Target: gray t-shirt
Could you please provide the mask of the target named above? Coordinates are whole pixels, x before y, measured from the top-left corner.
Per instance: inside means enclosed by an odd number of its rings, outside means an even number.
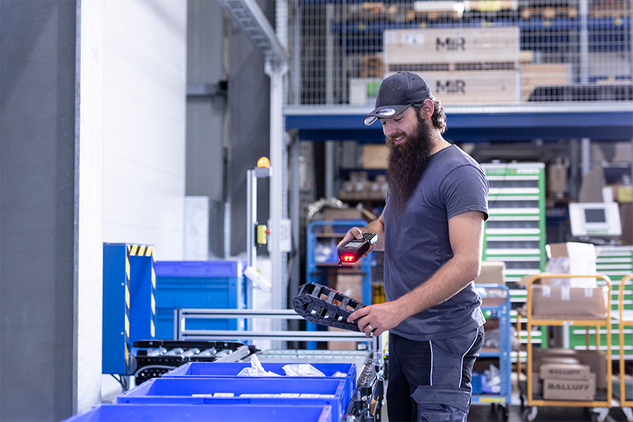
[[[452,145],[439,151],[430,157],[422,176],[404,211],[394,220],[391,213],[388,198],[384,214],[385,232],[384,276],[386,299],[390,301],[397,299],[427,280],[454,255],[449,241],[448,220],[452,217],[468,211],[482,211],[488,219],[487,197],[488,193],[488,183],[483,171],[477,162],[456,146]],[[411,340],[436,340],[450,338],[456,333],[483,325],[485,320],[480,309],[481,300],[472,283],[446,301],[408,318],[389,331]]]

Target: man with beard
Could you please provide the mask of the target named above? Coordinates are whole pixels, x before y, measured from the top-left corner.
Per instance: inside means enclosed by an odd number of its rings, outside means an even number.
[[[366,126],[380,120],[390,150],[388,162],[389,193],[384,211],[378,219],[363,227],[350,229],[341,243],[355,238],[360,239],[364,232],[378,233],[375,249],[384,249],[384,279],[387,302],[368,306],[351,314],[347,321],[355,322],[367,336],[377,336],[389,329],[389,367],[387,397],[388,419],[394,421],[466,421],[472,395],[471,378],[473,364],[483,344],[483,325],[485,320],[480,309],[481,301],[472,283],[479,275],[482,252],[483,225],[487,215],[488,182],[480,166],[457,146],[449,144],[442,136],[446,127],[446,118],[439,100],[434,98],[427,83],[415,73],[399,72],[383,80],[378,93],[375,109],[363,119]]]

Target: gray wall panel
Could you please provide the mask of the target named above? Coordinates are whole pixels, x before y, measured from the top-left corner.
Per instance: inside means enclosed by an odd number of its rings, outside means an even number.
[[[258,159],[262,156],[270,157],[270,79],[264,72],[264,59],[262,53],[255,49],[249,40],[232,21],[229,26],[229,124],[229,172],[228,176],[231,207],[231,253],[235,255],[246,252],[246,170],[255,167]],[[260,179],[258,186],[258,221],[262,224],[266,224],[269,217],[269,179]],[[273,27],[275,20],[275,1],[257,1],[260,7]],[[258,250],[258,254],[267,254],[266,247]],[[273,168],[276,163],[270,163]]]
[[[0,310],[0,420],[60,420],[72,415],[73,337],[73,249],[75,118],[75,57],[76,1],[0,1]]]
[[[209,196],[210,211],[209,232],[209,249],[211,257],[224,258],[224,209],[226,184],[225,175],[225,152],[226,136],[224,128],[227,108],[225,96],[220,95],[201,97],[188,97],[187,103],[186,195],[191,196]],[[206,84],[215,85],[220,81],[226,79],[224,57],[225,30],[224,13],[220,5],[214,1],[188,0],[188,11],[187,80],[188,84]]]

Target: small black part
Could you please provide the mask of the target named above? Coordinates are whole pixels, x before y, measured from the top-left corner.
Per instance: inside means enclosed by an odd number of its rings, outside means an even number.
[[[317,324],[355,331],[360,331],[356,323],[348,323],[347,319],[350,314],[366,305],[363,304],[335,290],[322,285],[311,283],[306,283],[300,287],[298,295],[294,297],[292,301],[295,312],[308,321]],[[340,305],[335,304],[334,300],[340,301]]]

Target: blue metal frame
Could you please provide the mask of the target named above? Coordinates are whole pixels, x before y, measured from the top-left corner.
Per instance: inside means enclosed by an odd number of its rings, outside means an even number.
[[[590,104],[584,103],[584,107],[560,106],[549,103],[524,106],[452,107],[446,107],[448,127],[444,137],[454,142],[523,141],[538,139],[546,141],[556,141],[562,139],[590,138],[594,141],[629,141],[633,136],[633,110],[630,102],[621,102],[615,107],[606,108],[603,103],[595,102]],[[378,123],[366,128],[362,122],[363,117],[371,111],[371,107],[304,107],[288,108],[285,112],[286,130],[294,129],[298,130],[300,140],[313,141],[336,141],[355,140],[361,143],[376,143],[385,142],[381,127]]]
[[[510,405],[512,398],[512,389],[511,374],[512,370],[511,361],[511,325],[510,318],[511,304],[510,300],[511,296],[507,286],[499,284],[476,284],[476,288],[481,288],[489,290],[501,290],[505,291],[506,299],[497,306],[482,306],[481,309],[488,318],[499,318],[499,351],[491,352],[480,352],[479,358],[498,358],[501,379],[500,392],[498,395],[489,394],[483,395],[473,395],[472,402],[484,402]]]
[[[317,243],[317,234],[315,229],[325,226],[352,227],[356,226],[361,227],[365,226],[366,222],[362,220],[336,220],[332,221],[314,221],[310,223],[307,230],[306,243],[306,283],[324,284],[317,276],[318,271],[315,252]],[[367,305],[371,304],[371,264],[373,257],[373,252],[367,257],[361,259],[360,270],[364,273],[362,277],[362,302]],[[316,324],[307,322],[306,326],[308,331],[317,331]],[[307,349],[316,349],[316,343],[314,342],[307,342]],[[342,238],[345,233],[341,233]]]

